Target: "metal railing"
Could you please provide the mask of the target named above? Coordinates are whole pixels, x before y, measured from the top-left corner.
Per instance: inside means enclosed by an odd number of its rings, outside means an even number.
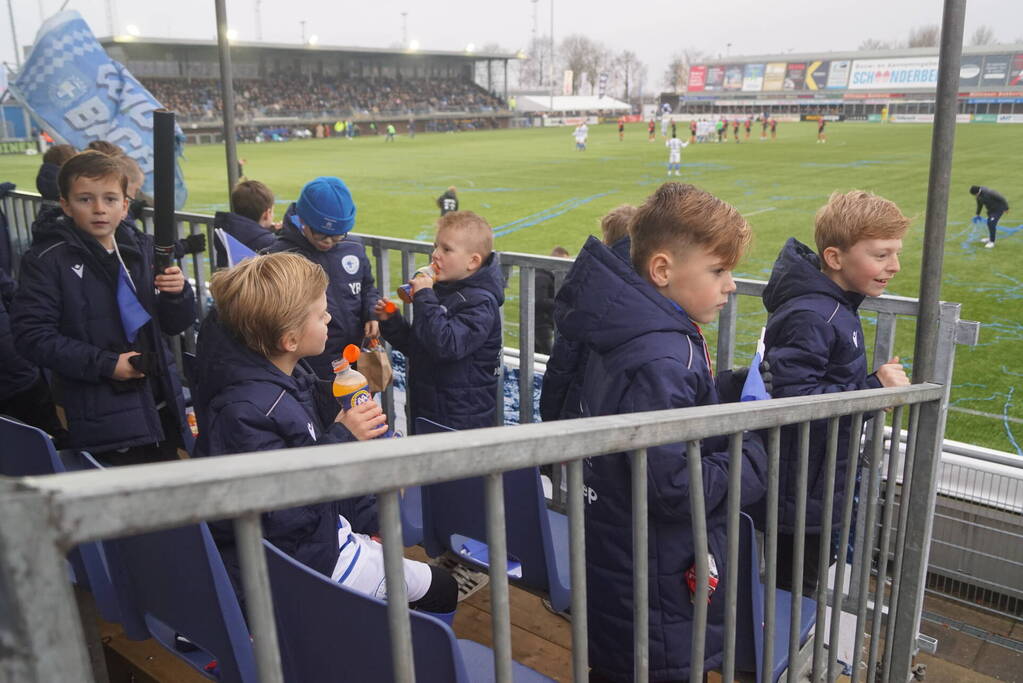
[[[910,506],[893,507],[882,494],[879,460],[874,456],[884,448],[884,441],[873,428],[867,435],[866,457],[860,475],[868,490],[856,519],[856,528],[846,531],[839,547],[845,547],[851,535],[856,553],[853,565],[847,568],[843,562],[838,565],[836,587],[845,586],[847,569],[851,579],[847,593],[827,591],[825,600],[817,601],[820,609],[830,600],[836,614],[846,611],[855,614],[858,623],[863,623],[868,605],[873,598],[867,594],[872,574],[875,578],[875,586],[885,587],[888,565],[875,565],[873,548],[888,547],[895,531],[894,541],[897,547],[905,543],[904,524]],[[518,293],[511,307],[517,306],[519,349],[533,349],[535,334],[534,306],[535,300],[534,274],[540,268],[552,271],[558,284],[571,267],[571,261],[534,255],[502,252],[499,257],[509,281],[514,274],[518,279]],[[404,282],[416,268],[416,254],[424,264],[433,247],[427,242],[366,235],[360,235],[373,255],[378,284],[382,292],[391,292],[395,277]],[[952,372],[955,345],[976,343],[978,324],[959,320],[959,304],[941,303],[937,363],[932,381],[943,386],[942,401],[947,401],[947,389]],[[892,356],[899,317],[914,318],[919,307],[915,300],[897,297],[883,297],[865,301],[861,309],[875,312],[877,316],[873,346],[873,364],[875,368]],[[739,279],[737,292],[731,297],[720,318],[717,334],[717,367],[725,368],[733,366],[739,318],[739,296],[759,297],[766,283]],[[41,206],[40,197],[30,193],[15,192],[6,199],[4,208],[11,220],[15,257],[26,249],[30,240],[29,226]],[[206,310],[205,283],[208,279],[209,263],[205,255],[191,255],[181,265],[195,286],[201,316]],[[212,239],[212,216],[181,212],[175,215],[180,235],[203,231]],[[525,424],[533,421],[535,405],[531,382],[519,381],[519,423]],[[581,471],[575,462],[568,465],[569,495],[564,502],[570,511],[580,501],[574,501],[572,491],[581,488]],[[819,401],[815,398],[788,401],[797,412],[789,414],[790,422],[803,418],[803,410],[810,410]],[[520,378],[532,378],[534,373],[534,353],[519,353]],[[389,390],[383,397],[385,411],[394,419],[394,397]],[[504,424],[502,393],[503,387],[498,386],[498,424]],[[823,641],[820,637],[813,659],[820,672]],[[847,411],[813,417],[819,419],[853,412],[857,404],[849,402]],[[716,409],[745,414],[748,408],[734,405]],[[776,547],[769,543],[767,547],[768,567],[772,567]],[[560,455],[555,459],[547,458],[541,463],[566,462],[571,458]],[[901,554],[896,554],[893,576],[901,571]],[[925,444],[923,457],[936,457],[933,448]],[[868,414],[877,409],[873,404],[863,404],[861,412]],[[767,593],[768,611],[773,614],[773,591]],[[143,228],[151,232],[151,212],[147,212]],[[777,433],[772,433],[768,441],[777,449]],[[382,513],[389,514],[385,495],[382,499]],[[910,423],[913,431],[917,412],[913,408]],[[457,478],[459,472],[445,472],[445,478]],[[767,618],[766,629],[774,630],[773,620]],[[591,455],[609,451],[596,448],[586,454]],[[756,426],[760,428],[776,427],[780,422]],[[275,505],[287,505],[289,501],[273,499]],[[871,644],[879,642],[872,628]],[[892,605],[898,600],[897,590],[891,597]],[[412,315],[411,307],[405,306],[404,315]],[[893,526],[896,509],[898,513],[898,526]],[[573,615],[585,614],[573,606]],[[586,655],[577,650],[574,655],[577,659]],[[702,438],[712,435],[708,432],[692,438]],[[776,509],[769,497],[768,509]],[[902,411],[897,411],[896,419],[902,420]],[[772,476],[777,478],[776,459]],[[185,347],[191,346],[192,340],[185,339]],[[836,651],[833,646],[829,652],[833,659]],[[902,499],[906,499],[908,492],[901,490]],[[877,661],[876,653],[866,661]],[[633,463],[644,460],[641,454]],[[856,645],[857,652],[863,642],[858,641]],[[883,419],[874,421],[883,427]],[[340,491],[329,497],[341,497]],[[777,579],[768,575],[768,583]],[[818,585],[825,586],[827,581],[819,581]],[[831,635],[833,643],[838,631]],[[891,618],[889,628],[896,622]],[[160,522],[163,527],[172,524]]]
[[[707,585],[707,528],[702,493],[700,439],[730,434],[727,575],[725,586],[724,680],[732,680],[735,670],[738,582],[740,441],[745,430],[768,430],[768,503],[778,499],[779,430],[783,425],[800,424],[803,479],[806,471],[809,420],[829,420],[827,472],[834,483],[838,416],[853,415],[854,426],[872,414],[875,438],[867,456],[876,483],[883,458],[884,409],[893,409],[896,426],[909,407],[908,441],[914,442],[919,429],[918,407],[943,401],[944,386],[925,384],[901,388],[625,415],[351,444],[264,452],[189,461],[0,481],[0,511],[5,521],[0,530],[0,629],[5,645],[0,680],[26,682],[87,680],[90,675],[81,630],[62,556],[78,543],[175,527],[211,519],[234,518],[253,633],[274,633],[272,604],[259,524],[262,511],[377,492],[380,507],[389,600],[389,631],[397,682],[414,681],[409,618],[401,561],[403,554],[398,506],[400,488],[484,475],[494,601],[492,617],[497,681],[510,681],[511,634],[501,472],[559,462],[569,462],[568,512],[571,543],[574,681],[587,681],[586,615],[583,459],[608,453],[627,452],[631,455],[635,625],[635,681],[647,681],[648,557],[645,551],[647,524],[646,449],[663,444],[686,444],[698,585]],[[863,661],[870,671],[890,661],[891,652],[880,650],[883,604],[888,564],[880,560],[873,609],[868,612],[869,571],[855,578],[861,589],[855,603],[857,645],[853,653],[853,680],[861,680]],[[815,680],[838,672],[835,648],[825,652],[821,636],[799,647],[800,600],[794,599],[790,625],[788,682],[795,681],[809,667]],[[836,585],[831,623],[824,625],[828,562],[823,563],[817,597],[818,634],[828,628],[835,643],[843,600],[854,599]],[[263,637],[253,640],[262,681],[283,681],[277,640]],[[775,623],[773,563],[767,563],[764,670],[770,673]],[[707,617],[706,603],[695,601],[692,678],[700,680]],[[870,497],[866,506],[868,516],[876,503],[884,506],[881,548],[891,534],[904,541],[905,516],[894,519],[891,502]],[[768,521],[766,548],[770,559],[777,544],[777,517]],[[803,545],[796,541],[793,585],[801,585]],[[852,513],[852,496],[847,494],[840,537],[848,538]],[[886,671],[883,680],[906,681],[909,672]],[[866,547],[874,548],[873,522],[868,519]],[[895,620],[889,619],[887,645],[890,651]],[[850,468],[845,491],[852,491],[855,468]],[[912,471],[909,457],[903,475]]]

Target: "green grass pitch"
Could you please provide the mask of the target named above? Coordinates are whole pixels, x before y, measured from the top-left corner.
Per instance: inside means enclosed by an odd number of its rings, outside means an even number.
[[[647,142],[645,124],[629,124],[624,142],[618,142],[615,125],[592,126],[588,151],[576,153],[570,128],[422,135],[385,144],[383,136],[239,146],[248,177],[264,181],[278,194],[278,217],[308,179],[320,175],[339,175],[351,187],[358,206],[357,232],[430,240],[437,213],[433,200],[449,185],[457,186],[463,208],[481,212],[498,230],[497,249],[547,254],[557,244],[575,253],[589,234],[597,234],[599,217],[621,203],[638,203],[666,178],[664,141]],[[1023,126],[970,124],[957,126],[942,294],[944,300],[963,302],[963,318],[982,321],[981,345],[958,350],[947,436],[1016,453],[1023,442],[1023,232],[1011,230],[1023,221],[1023,170],[1010,150],[1023,148]],[[816,124],[780,123],[777,140],[760,142],[756,126],[750,141],[690,145],[683,153],[682,181],[694,183],[733,204],[748,217],[756,233],[752,249],[736,270],[738,276],[766,279],[779,248],[789,235],[811,244],[813,214],[833,190],[866,189],[895,200],[914,221],[903,251],[903,269],[888,289],[894,295],[917,296],[931,133],[928,125],[829,124],[827,145],[815,144]],[[226,208],[227,189],[223,148],[217,146],[187,147],[183,166],[190,192],[187,209],[206,213]],[[984,249],[978,241],[987,229],[971,224],[975,204],[967,190],[970,184],[990,185],[1005,194],[1015,209],[1004,216],[996,249]],[[747,361],[765,315],[759,301],[743,300],[740,310],[738,361]],[[3,157],[0,178],[32,190],[39,157]],[[914,324],[900,322],[897,351],[911,368]],[[507,320],[517,321],[517,281],[508,289]],[[873,317],[863,314],[868,339],[872,338]],[[517,346],[517,327],[509,326],[508,342]]]

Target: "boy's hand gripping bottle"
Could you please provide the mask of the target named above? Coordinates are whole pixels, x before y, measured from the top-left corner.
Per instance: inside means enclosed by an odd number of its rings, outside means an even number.
[[[331,391],[343,410],[349,410],[353,407],[372,400],[367,381],[364,375],[352,368],[351,364],[357,361],[360,355],[360,350],[356,345],[350,344],[344,348],[342,358],[332,362],[332,366],[335,373],[335,377]]]
[[[431,263],[418,269],[413,275],[410,281],[422,275],[425,275],[436,280],[437,272],[432,262]],[[398,297],[404,302],[408,304],[412,304],[412,287],[409,283],[400,286],[397,290]]]

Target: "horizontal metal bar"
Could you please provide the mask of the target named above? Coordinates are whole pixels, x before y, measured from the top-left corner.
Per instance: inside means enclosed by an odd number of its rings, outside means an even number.
[[[95,471],[25,478],[21,482],[52,496],[61,540],[67,549],[80,542],[266,510],[270,499],[279,509],[393,488],[426,484],[671,443],[680,443],[718,435],[726,422],[729,432],[769,428],[804,420],[815,420],[856,412],[870,412],[896,405],[940,400],[945,390],[941,385],[919,384],[905,387],[610,416],[440,434],[224,456]],[[280,475],[288,474],[288,486],[282,488]]]

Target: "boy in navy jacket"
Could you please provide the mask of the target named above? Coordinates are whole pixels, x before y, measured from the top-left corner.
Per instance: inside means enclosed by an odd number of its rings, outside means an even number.
[[[97,151],[85,151],[64,163],[58,177],[63,215],[37,227],[33,245],[21,261],[20,287],[14,301],[11,322],[18,351],[29,360],[52,371],[69,426],[67,447],[87,449],[111,466],[178,458],[177,447],[191,450],[192,436],[184,415],[184,400],[173,357],[163,336],[183,333],[195,320],[194,296],[180,269],[174,265],[155,275],[153,239],[122,220],[127,209],[126,178],[121,163]]]
[[[868,376],[864,337],[857,310],[864,297],[882,295],[891,278],[900,271],[899,254],[909,222],[893,202],[863,191],[833,194],[815,217],[816,252],[792,238],[785,242],[762,298],[769,314],[765,337],[766,356],[773,374],[773,397],[778,398],[907,385],[908,380],[897,356],[881,366],[877,372]],[[803,590],[812,595],[817,585],[826,465],[827,420],[812,422],[810,433]],[[797,425],[782,428],[780,455],[778,586],[790,588],[793,576],[792,549],[796,515],[796,481],[799,463]],[[840,528],[847,468],[856,464],[848,461],[850,418],[842,418],[839,428],[832,524],[830,562],[836,559],[837,534]]]
[[[712,323],[736,286],[730,273],[750,238],[750,227],[734,208],[692,185],[666,183],[645,201],[631,222],[631,263],[592,237],[583,248],[557,297],[556,321],[563,335],[589,347],[581,398],[583,417],[718,404],[718,391],[699,324]],[[586,514],[586,551],[591,681],[631,681],[633,672],[632,513],[629,454],[621,453],[587,459],[584,476],[589,492]],[[693,601],[707,599],[707,587],[689,589],[685,574],[695,564],[685,443],[648,449],[650,624],[650,681],[677,681],[689,678]],[[728,460],[727,436],[702,441],[704,488],[709,548],[720,582],[709,601],[705,664],[709,669],[720,665],[723,650]],[[748,505],[759,499],[765,490],[766,457],[758,435],[749,432],[743,436],[741,501]]]
[[[274,195],[266,185],[258,181],[247,180],[238,183],[231,192],[231,212],[216,212],[214,219],[214,227],[222,229],[250,249],[258,252],[268,248],[275,242],[274,207]],[[217,267],[228,267],[227,256],[222,244],[214,240]]]
[[[467,429],[495,426],[496,391],[502,348],[500,308],[504,301],[504,279],[497,254],[493,250],[493,234],[490,226],[483,218],[470,211],[457,211],[446,214],[438,220],[432,261],[436,278],[421,273],[411,280],[414,316],[411,325],[399,314],[387,314],[383,300],[378,302],[376,308],[384,338],[409,359],[408,389],[413,429],[417,418],[422,417],[454,429]]]
[[[328,340],[327,278],[322,268],[299,255],[283,253],[255,257],[211,277],[211,290],[217,309],[205,318],[199,334],[196,365],[196,407],[200,433],[196,456],[211,456],[317,445],[375,438],[386,432],[386,417],[372,400],[341,413],[328,395],[319,391],[315,376],[302,358],[319,356]],[[381,598],[386,596],[381,545],[367,534],[376,533],[375,503],[371,496],[347,501],[318,503],[263,514],[263,536],[297,560],[346,587]],[[428,612],[451,613],[457,601],[457,587],[450,575],[423,563],[405,560],[405,570],[409,601]],[[240,569],[231,522],[210,524],[240,599]],[[326,401],[333,403],[334,418],[326,424],[317,417]]]
[[[266,251],[270,253],[291,252],[300,254],[323,268],[329,279],[327,291],[328,310],[331,316],[328,340],[322,353],[308,359],[309,364],[319,379],[332,381],[334,376],[331,362],[339,358],[345,346],[352,344],[361,346],[364,338],[379,336],[379,324],[373,314],[373,307],[380,296],[374,284],[371,266],[362,242],[348,235],[355,225],[356,207],[348,189],[340,179],[332,177],[318,177],[304,186],[297,202],[286,211],[281,231]]]
[[[546,368],[541,389],[540,402],[540,414],[543,421],[580,418],[579,398],[587,356],[586,348],[576,341],[570,340],[560,334],[555,341]],[[627,259],[632,243],[627,239],[629,224],[636,212],[636,206],[626,204],[616,207],[601,219],[602,242]]]

